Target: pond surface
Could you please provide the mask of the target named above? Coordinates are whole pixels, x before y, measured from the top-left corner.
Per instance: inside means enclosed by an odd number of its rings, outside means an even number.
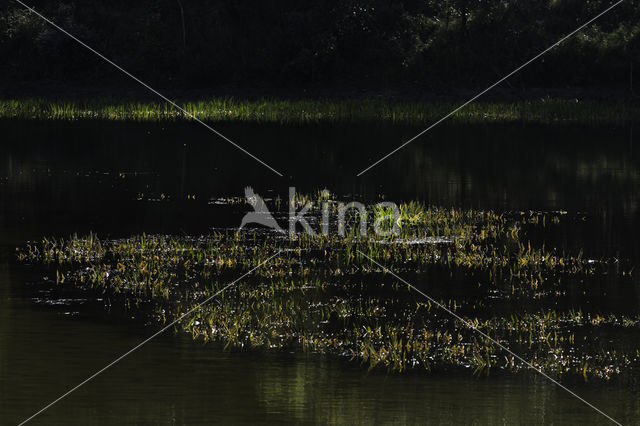
[[[564,211],[578,219],[544,237],[559,247],[583,250],[587,258],[614,257],[633,265],[640,264],[639,224],[640,156],[633,143],[632,129],[558,126],[441,126],[359,178],[354,175],[421,129],[408,127],[353,125],[287,127],[274,125],[220,124],[216,128],[285,175],[281,178],[200,127],[189,123],[0,122],[0,247],[0,419],[6,424],[17,424],[159,329],[136,318],[106,314],[102,301],[72,295],[61,297],[42,281],[42,272],[15,263],[14,248],[45,236],[62,237],[94,231],[103,237],[116,238],[144,232],[179,235],[206,234],[213,228],[237,228],[243,208],[219,202],[222,197],[242,197],[246,185],[265,197],[286,196],[289,185],[304,193],[327,187],[341,199],[378,199],[380,194],[393,201],[421,200],[437,206],[510,211]],[[467,374],[386,373],[333,357],[274,351],[225,350],[217,344],[204,345],[169,332],[157,338],[35,419],[36,424],[183,424],[275,421],[304,423],[565,424],[608,424],[606,419],[536,373],[477,377]],[[570,382],[571,389],[622,423],[634,424],[640,416],[640,395],[635,383],[586,383]],[[632,285],[607,281],[613,297],[600,302],[610,310],[613,299],[626,314],[640,314],[640,283],[634,274]],[[596,301],[578,299],[576,309],[597,310]],[[640,349],[640,331],[631,331],[628,343]]]

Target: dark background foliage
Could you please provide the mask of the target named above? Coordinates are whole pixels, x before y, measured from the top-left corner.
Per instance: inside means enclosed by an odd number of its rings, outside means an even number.
[[[227,85],[276,87],[335,86],[392,87],[396,86],[447,87],[477,87],[493,82],[609,6],[612,1],[586,0],[444,0],[334,0],[312,1],[291,0],[269,1],[229,0],[33,0],[29,4],[61,26],[145,81],[164,87],[194,88]],[[513,88],[536,87],[629,87],[632,67],[640,68],[640,0],[626,0],[611,12],[509,81]],[[73,85],[98,81],[117,85],[123,78],[99,59],[12,0],[5,0],[0,7],[0,77],[5,86],[17,82],[58,81]]]

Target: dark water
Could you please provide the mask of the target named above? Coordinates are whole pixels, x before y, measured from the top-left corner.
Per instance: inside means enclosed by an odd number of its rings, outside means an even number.
[[[554,126],[442,126],[357,179],[357,173],[416,132],[416,127],[334,126],[219,125],[220,130],[286,176],[280,177],[195,124],[67,123],[0,122],[0,246],[0,423],[17,424],[157,330],[134,319],[105,314],[100,301],[54,299],[36,271],[14,264],[13,248],[44,235],[58,236],[95,231],[105,238],[141,233],[201,234],[213,227],[237,227],[240,207],[217,204],[218,197],[243,197],[243,188],[250,184],[260,195],[286,197],[289,185],[305,193],[326,187],[341,198],[377,199],[381,193],[389,200],[424,200],[436,205],[499,210],[564,210],[581,219],[548,237],[556,246],[583,249],[587,257],[614,256],[634,264],[640,263],[638,192],[640,188],[640,155],[633,145],[632,129]],[[607,419],[536,374],[482,377],[441,375],[368,373],[365,368],[340,359],[310,355],[229,351],[168,333],[156,339],[33,420],[43,424],[193,424],[243,422],[498,424],[607,424]],[[639,390],[614,383],[571,383],[577,393],[624,424],[635,424],[640,416]],[[634,287],[621,289],[627,312],[638,314],[640,283],[634,278]]]

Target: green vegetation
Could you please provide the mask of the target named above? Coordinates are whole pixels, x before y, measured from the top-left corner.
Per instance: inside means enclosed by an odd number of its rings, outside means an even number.
[[[485,87],[557,41],[610,6],[611,0],[523,0],[515,1],[423,0],[328,0],[321,3],[286,0],[264,3],[247,0],[191,0],[187,2],[144,0],[134,2],[94,0],[91,8],[77,0],[42,0],[37,2],[37,10],[144,81],[156,86],[180,89],[240,85],[248,88],[295,87],[311,89],[315,87],[429,87],[443,91],[453,87]],[[555,87],[606,87],[629,88],[631,68],[640,69],[640,8],[636,0],[625,1],[526,69],[509,79],[512,88]],[[4,2],[0,7],[0,63],[0,81],[12,88],[16,82],[59,81],[122,86],[124,77],[15,2]]]
[[[284,1],[266,5],[247,0],[170,2],[143,0],[134,3],[94,1],[89,9],[76,0],[42,0],[37,10],[153,87],[167,88],[183,100],[177,102],[200,119],[211,121],[249,121],[287,123],[376,121],[423,124],[436,121],[459,105],[460,94],[483,89],[611,5],[609,0],[582,2],[572,0],[500,2],[441,1],[333,0],[318,4]],[[487,122],[555,123],[560,122],[610,124],[639,119],[639,110],[633,86],[633,69],[640,69],[640,8],[635,1],[626,1],[500,85],[511,94],[502,101],[475,102],[453,116],[452,120],[464,123]],[[0,88],[4,94],[0,104],[0,118],[52,119],[165,120],[185,119],[182,114],[164,103],[92,98],[83,91],[122,94],[124,99],[131,99],[130,84],[120,73],[16,3],[0,6],[0,56],[8,59],[0,63]],[[557,99],[520,98],[524,91],[546,92],[535,88],[559,88],[573,94]],[[198,93],[217,94],[220,98],[197,100]],[[413,101],[385,101],[376,94]],[[56,99],[55,94],[64,93],[65,100]],[[596,96],[580,94],[595,90]]]
[[[353,122],[365,122],[370,121],[415,124],[428,124],[440,119],[459,105],[452,102],[405,102],[374,100],[285,100],[267,99],[251,101],[228,98],[191,102],[178,102],[184,109],[201,120],[210,121],[244,121],[278,123]],[[507,123],[512,122],[535,123],[577,123],[614,124],[640,120],[640,106],[616,103],[554,99],[543,99],[536,101],[527,101],[507,103],[472,103],[453,115],[449,120],[460,123]],[[15,100],[0,100],[0,118],[12,118],[46,120],[125,120],[142,121],[187,120],[191,118],[164,102],[129,102],[110,99],[97,99],[70,101],[54,101],[42,99],[19,99]]]
[[[631,378],[640,361],[637,345],[614,344],[612,337],[640,327],[640,316],[611,311],[587,311],[578,304],[571,288],[579,281],[580,291],[596,298],[599,287],[588,284],[613,275],[623,281],[630,278],[633,268],[608,259],[586,259],[582,255],[539,244],[529,236],[559,226],[570,218],[563,212],[498,214],[494,212],[435,208],[417,202],[400,205],[399,234],[391,237],[364,236],[355,225],[343,236],[296,234],[292,236],[250,230],[215,232],[209,236],[183,237],[141,235],[119,240],[101,240],[94,235],[64,239],[47,239],[20,249],[17,255],[21,262],[41,265],[61,288],[81,288],[101,293],[108,308],[117,304],[144,313],[162,324],[173,321],[276,252],[281,254],[176,324],[176,329],[200,340],[222,342],[226,347],[298,350],[346,357],[372,368],[384,368],[398,372],[417,370],[467,369],[479,375],[499,371],[517,372],[527,367],[384,272],[361,252],[386,266],[553,377],[568,375],[590,379]],[[313,201],[315,215],[321,211],[322,194],[298,198],[297,203]],[[366,214],[375,219],[385,211],[372,207]],[[349,224],[354,225],[359,216],[351,215]],[[336,214],[336,205],[331,201],[330,214]]]

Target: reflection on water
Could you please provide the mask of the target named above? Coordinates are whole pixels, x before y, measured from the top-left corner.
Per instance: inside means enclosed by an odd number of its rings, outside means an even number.
[[[282,179],[193,124],[72,123],[0,122],[2,141],[0,161],[0,242],[3,248],[0,269],[0,419],[10,424],[17,423],[151,334],[152,329],[136,320],[105,314],[101,302],[66,300],[44,306],[33,301],[48,297],[42,285],[36,272],[13,264],[12,248],[43,235],[59,236],[96,230],[102,235],[120,236],[138,232],[205,233],[212,227],[238,226],[242,206],[220,204],[219,197],[242,196],[244,186],[252,185],[258,193],[286,197],[288,185],[305,192],[325,187],[342,197],[377,198],[380,193],[393,200],[421,199],[437,205],[504,210],[562,210],[585,219],[548,237],[557,247],[583,248],[587,257],[617,256],[638,264],[638,190],[640,186],[640,158],[629,139],[629,129],[498,126],[442,126],[358,179],[354,175],[416,131],[406,127],[227,125],[221,131],[287,175]],[[157,339],[38,418],[43,424],[184,423],[285,421],[289,422],[390,423],[548,424],[605,423],[605,419],[560,389],[533,375],[480,378],[414,374],[400,375],[373,372],[339,359],[303,355],[226,351],[214,345],[201,346],[186,337],[167,335]],[[578,393],[624,423],[633,423],[640,414],[638,391],[608,384],[600,385],[574,383]],[[625,289],[624,296],[640,301],[637,289]],[[616,282],[606,284],[615,297]]]
[[[368,373],[361,367],[330,358],[303,355],[223,351],[219,346],[194,344],[190,338],[167,334],[153,341],[42,415],[40,424],[149,424],[164,423],[187,424],[242,422],[352,423],[517,424],[608,424],[565,392],[536,376],[474,378],[439,375]],[[0,325],[1,353],[0,388],[3,423],[14,424],[139,342],[150,330],[134,320],[117,321],[81,306],[75,307],[82,315],[72,318],[63,315],[68,309],[54,309],[34,306],[27,296],[36,290],[19,288],[9,283],[28,279],[29,271],[9,272],[4,263],[0,277],[2,321]],[[577,384],[572,387],[583,396],[621,421],[631,423],[640,413],[640,401],[636,393],[610,386],[592,387]]]

